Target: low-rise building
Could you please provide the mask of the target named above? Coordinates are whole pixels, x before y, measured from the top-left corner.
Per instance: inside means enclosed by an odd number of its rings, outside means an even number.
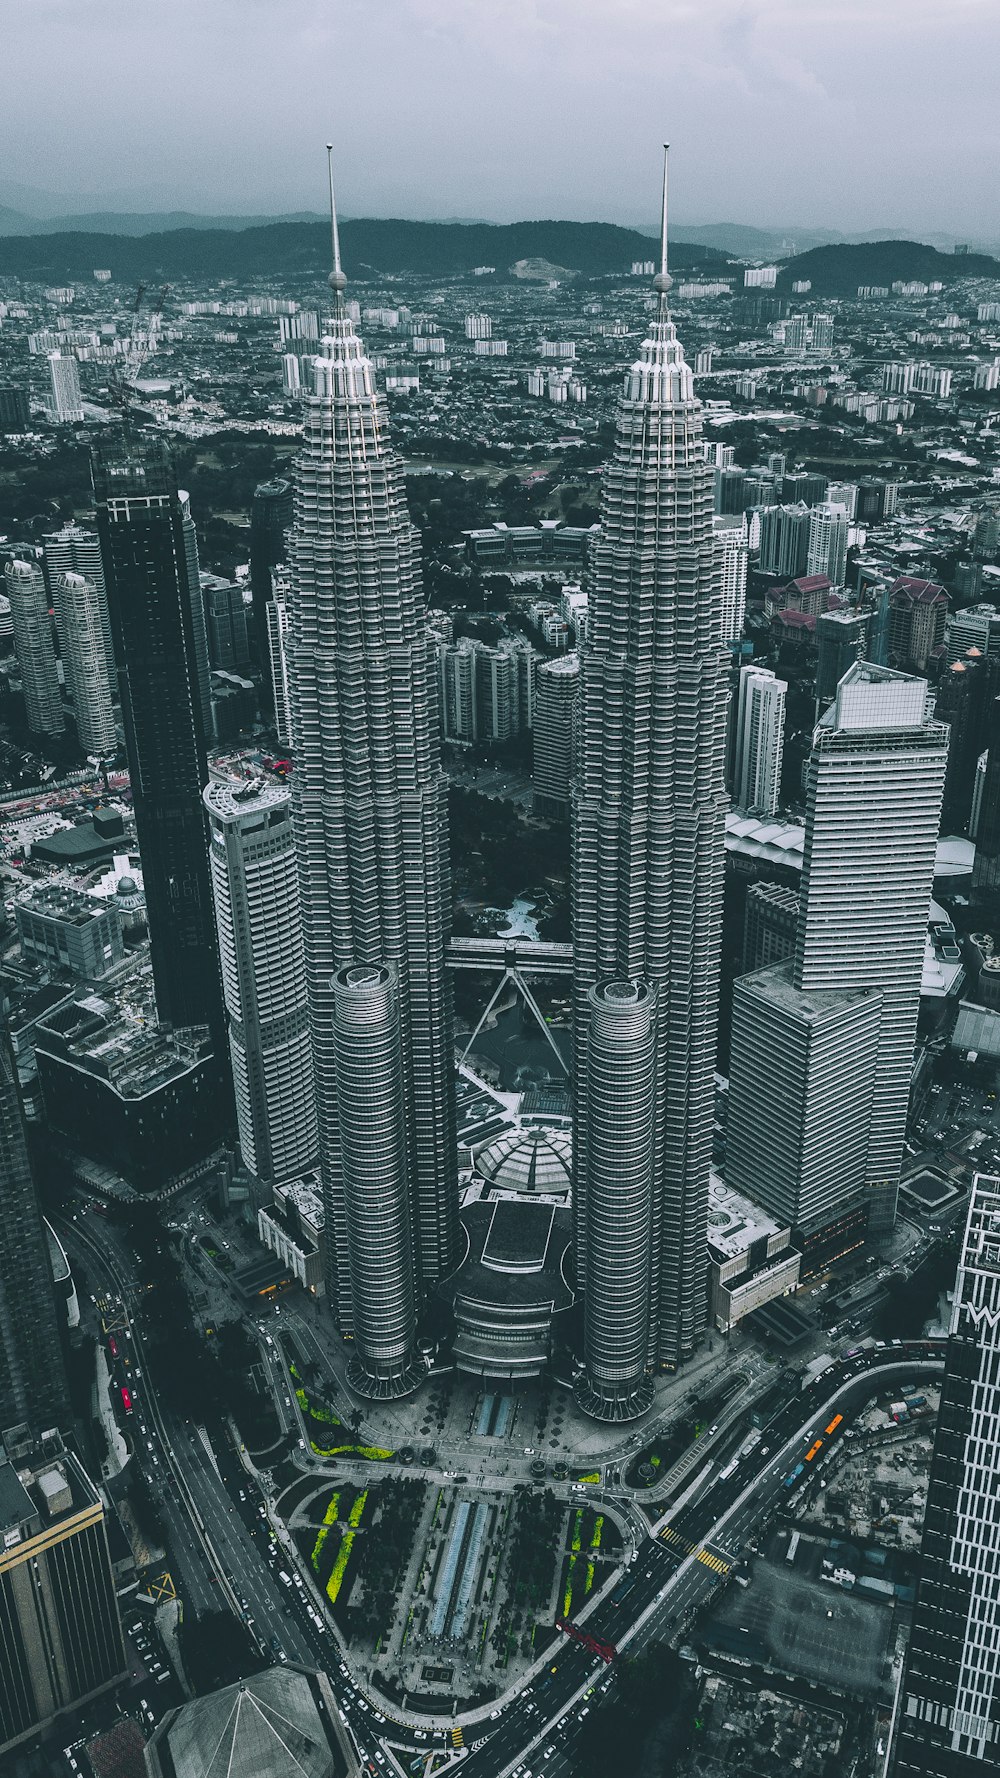
[[[711,1294],[711,1313],[714,1324],[721,1332],[728,1332],[741,1318],[777,1298],[794,1292],[799,1282],[801,1254],[791,1245],[791,1226],[783,1226],[764,1210],[713,1175],[709,1188],[708,1242]]]

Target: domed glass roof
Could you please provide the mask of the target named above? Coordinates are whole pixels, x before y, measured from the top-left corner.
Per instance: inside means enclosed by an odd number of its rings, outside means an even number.
[[[554,1128],[521,1128],[506,1132],[483,1146],[475,1157],[475,1171],[489,1185],[501,1190],[538,1194],[567,1195],[571,1189],[572,1139],[569,1130]]]

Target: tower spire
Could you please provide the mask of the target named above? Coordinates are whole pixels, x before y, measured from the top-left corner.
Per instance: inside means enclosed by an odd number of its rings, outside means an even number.
[[[339,234],[335,198],[332,155],[334,146],[329,142],[327,146],[332,256],[332,269],[328,281],[339,309],[343,302],[343,292],[346,286],[346,278],[341,266]]]
[[[668,294],[673,282],[668,272],[668,177],[669,143],[664,144],[661,220],[661,244],[660,269],[653,281],[653,288],[658,292],[660,300],[659,311],[659,319],[666,319],[668,312]]]

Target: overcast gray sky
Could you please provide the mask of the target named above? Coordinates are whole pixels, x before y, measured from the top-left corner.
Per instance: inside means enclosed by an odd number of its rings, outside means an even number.
[[[0,179],[128,207],[274,211],[323,207],[325,139],[335,141],[341,207],[350,214],[488,218],[565,217],[650,223],[656,215],[659,142],[672,141],[672,207],[677,220],[862,229],[877,226],[1000,237],[998,193],[1000,10],[996,0],[0,0],[4,116]]]

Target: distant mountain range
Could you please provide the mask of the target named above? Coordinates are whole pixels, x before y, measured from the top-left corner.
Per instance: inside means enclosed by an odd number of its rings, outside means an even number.
[[[199,226],[163,227],[141,234],[72,230],[0,236],[0,274],[44,282],[89,281],[95,268],[109,267],[116,282],[204,280],[263,277],[323,277],[329,265],[329,223],[307,217],[258,222],[243,218],[197,218]],[[498,280],[523,275],[525,264],[549,269],[548,276],[625,274],[633,262],[654,259],[656,242],[643,232],[600,222],[528,221],[511,224],[420,222],[395,219],[348,219],[340,227],[344,262],[352,281],[407,272],[436,277],[469,275],[478,266],[495,267]],[[853,296],[859,285],[891,285],[896,279],[951,282],[969,276],[1000,277],[1000,262],[984,254],[947,254],[928,244],[906,240],[821,243],[784,260],[762,249],[763,231],[714,224],[698,232],[731,241],[728,251],[708,241],[675,240],[671,244],[671,267],[678,272],[723,272],[735,256],[774,259],[780,263],[778,291],[788,292],[794,280],[809,280],[816,296]]]
[[[14,236],[22,237],[73,232],[131,237],[183,230],[214,230],[237,231],[278,222],[323,221],[315,212],[297,212],[278,217],[266,215],[251,216],[205,215],[183,211],[132,213],[109,211],[39,217],[20,210],[0,205],[0,237]]]
[[[329,226],[325,221],[290,221],[238,228],[188,228],[133,236],[75,231],[0,238],[0,274],[45,281],[90,279],[95,268],[110,268],[115,280],[204,278],[324,274],[329,262]],[[611,224],[545,221],[495,225],[352,219],[340,226],[344,265],[353,278],[406,272],[436,276],[462,275],[481,265],[494,266],[502,279],[518,261],[542,260],[585,277],[626,272],[633,261],[653,258],[655,245],[647,235]],[[720,268],[728,256],[708,246],[671,243],[671,264],[677,269]]]
[[[902,240],[886,240],[866,243],[823,245],[799,254],[785,262],[779,274],[778,289],[788,293],[794,281],[810,280],[813,295],[853,297],[860,286],[888,286],[899,280],[949,283],[967,277],[1000,278],[1000,261],[984,254],[943,253],[924,243]]]

